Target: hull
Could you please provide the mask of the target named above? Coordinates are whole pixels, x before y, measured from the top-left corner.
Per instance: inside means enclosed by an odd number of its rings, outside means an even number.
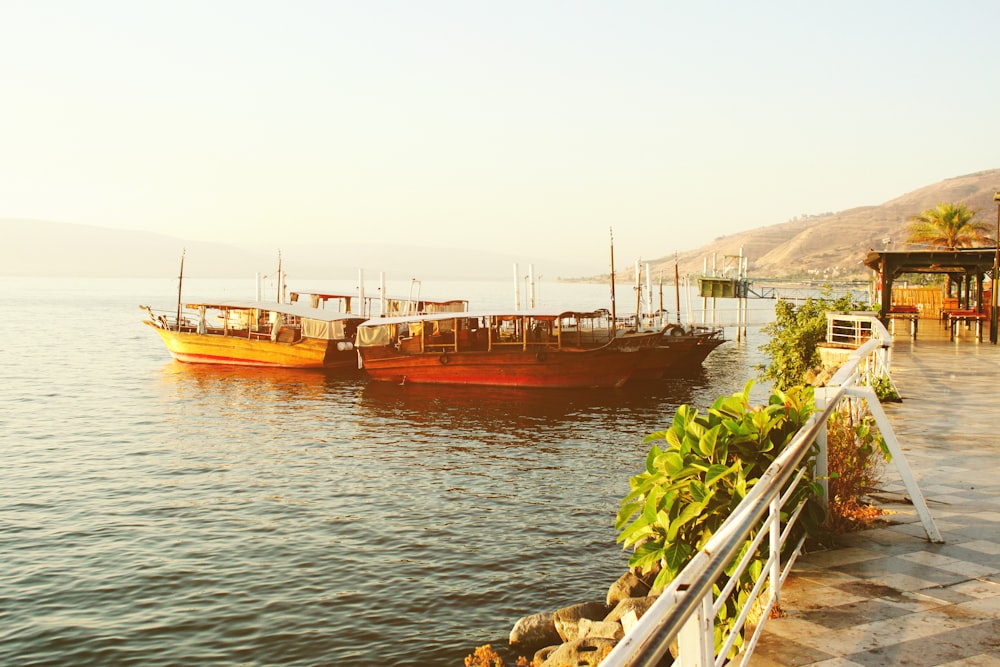
[[[709,331],[704,333],[664,335],[659,344],[646,352],[640,364],[633,375],[632,380],[645,380],[658,379],[671,375],[687,372],[699,368],[709,354],[726,340],[720,334]]]
[[[462,351],[442,353],[400,353],[391,346],[359,348],[364,369],[372,380],[390,382],[523,387],[578,388],[620,387],[626,383],[634,371],[640,358],[640,350],[620,350],[609,348],[590,350],[544,350],[536,352],[529,350]]]
[[[357,367],[357,355],[352,346],[345,346],[343,342],[306,338],[293,342],[272,341],[268,338],[256,339],[251,338],[170,330],[159,327],[148,321],[144,323],[155,329],[162,339],[173,358],[181,362],[192,363],[284,368],[332,369]],[[352,349],[338,349],[338,347],[349,347]]]
[[[708,338],[700,337],[695,340],[693,344],[688,346],[684,354],[665,370],[665,374],[680,373],[690,371],[700,367],[710,353],[720,345],[726,341],[720,338]]]

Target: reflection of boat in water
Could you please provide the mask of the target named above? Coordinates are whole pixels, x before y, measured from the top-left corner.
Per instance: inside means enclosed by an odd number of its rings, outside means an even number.
[[[305,305],[255,301],[219,301],[186,304],[185,309],[197,312],[197,316],[187,317],[179,307],[177,316],[171,321],[167,315],[155,313],[149,306],[141,306],[150,315],[144,323],[154,328],[163,340],[175,360],[193,363],[292,368],[343,369],[357,367],[357,356],[353,342],[357,326],[364,318],[350,313],[314,308]]]
[[[357,347],[365,370],[373,380],[397,382],[557,388],[620,387],[629,379],[643,356],[660,338],[662,331],[626,334],[618,332],[606,311],[585,312],[531,310],[493,313],[481,312],[442,313],[370,319],[358,327]]]
[[[365,423],[383,433],[396,433],[408,441],[448,440],[455,447],[475,447],[476,443],[490,443],[505,448],[525,444],[532,448],[560,447],[570,432],[582,440],[622,443],[639,443],[652,431],[668,427],[673,412],[678,406],[695,400],[694,387],[701,393],[696,396],[703,403],[711,403],[715,396],[707,397],[701,385],[688,379],[667,379],[653,383],[630,383],[611,391],[586,388],[539,388],[508,386],[483,386],[378,382],[366,379],[359,382],[351,399]]]

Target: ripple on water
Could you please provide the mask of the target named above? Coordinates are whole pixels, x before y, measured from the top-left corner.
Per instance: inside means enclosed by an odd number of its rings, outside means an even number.
[[[0,486],[2,576],[0,580],[0,665],[220,665],[457,665],[477,645],[504,637],[517,617],[601,596],[625,564],[612,527],[617,504],[648,451],[642,436],[666,426],[681,401],[705,406],[718,394],[740,391],[756,358],[753,347],[725,344],[694,378],[615,392],[556,392],[374,385],[357,376],[187,366],[169,361],[160,341],[140,324],[136,304],[176,299],[176,280],[75,286],[70,298],[55,287],[39,291],[5,290],[5,313],[15,313],[7,374],[3,423],[5,483]],[[64,329],[32,327],[56,310],[68,321],[102,321],[67,339]]]

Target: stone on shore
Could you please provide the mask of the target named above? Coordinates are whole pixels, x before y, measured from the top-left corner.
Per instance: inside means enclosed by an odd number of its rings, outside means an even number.
[[[613,639],[617,641],[624,637],[624,632],[622,624],[618,622],[600,621],[596,621],[583,618],[578,623],[578,635],[579,639],[593,638],[600,638]]]
[[[644,596],[642,597],[635,597],[625,598],[618,602],[615,607],[603,620],[607,622],[621,622],[622,618],[629,612],[634,612],[637,619],[642,617],[649,608],[650,608],[657,598],[652,596]]]
[[[612,607],[618,603],[621,599],[642,597],[648,594],[650,590],[650,586],[632,571],[626,571],[622,576],[609,587],[606,600],[608,605]]]
[[[560,667],[564,665],[572,665],[578,667],[597,667],[601,661],[613,648],[617,644],[617,640],[602,638],[584,638],[562,644],[549,654],[546,660],[542,663],[541,667]]]
[[[582,618],[595,621],[603,621],[609,610],[608,606],[602,602],[585,602],[561,609],[554,612],[554,623],[559,636],[563,642],[570,642],[579,638],[579,623]]]
[[[524,654],[530,654],[542,648],[561,643],[562,639],[557,631],[554,619],[554,612],[544,612],[520,618],[515,624],[509,636],[509,645],[518,652]]]

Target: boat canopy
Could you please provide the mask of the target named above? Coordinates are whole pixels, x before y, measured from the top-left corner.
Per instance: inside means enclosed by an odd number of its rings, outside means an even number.
[[[193,303],[185,303],[186,308],[196,310],[202,307],[219,310],[236,311],[242,311],[259,310],[297,317],[303,320],[312,320],[320,323],[343,322],[349,320],[360,321],[364,318],[349,313],[310,307],[304,303],[284,303],[260,301],[205,301]]]
[[[414,309],[426,313],[446,313],[466,312],[468,308],[468,300],[437,300],[400,298],[388,297],[385,302],[387,316],[398,316]]]
[[[397,324],[440,321],[445,320],[473,318],[484,318],[508,320],[514,320],[525,318],[540,320],[550,320],[570,318],[579,319],[597,319],[608,317],[608,312],[603,310],[593,311],[570,311],[533,309],[520,311],[475,311],[441,312],[389,317],[381,317],[371,318],[359,325],[361,327],[373,327]]]
[[[302,303],[306,303],[313,308],[325,308],[328,301],[334,301],[343,312],[350,312],[352,301],[357,298],[357,294],[334,293],[315,291],[310,292],[298,291],[290,292],[290,301],[293,303],[300,303],[300,298]]]

